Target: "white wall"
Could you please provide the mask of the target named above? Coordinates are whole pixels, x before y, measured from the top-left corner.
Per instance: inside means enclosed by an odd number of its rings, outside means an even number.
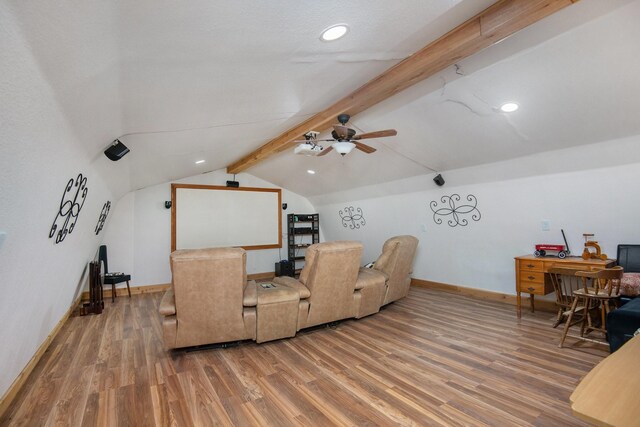
[[[394,183],[399,192],[411,187],[412,192],[378,197],[358,198],[358,194],[374,194],[381,189],[365,188],[344,194],[324,195],[321,200],[334,202],[317,205],[326,239],[354,239],[363,241],[365,248],[363,263],[377,258],[384,241],[395,234],[412,234],[419,238],[420,242],[414,268],[414,278],[506,293],[515,294],[514,256],[533,253],[535,243],[563,243],[560,229],[564,229],[573,254],[579,256],[583,248],[583,233],[594,233],[608,257],[615,258],[617,245],[621,243],[640,243],[640,228],[638,222],[640,206],[640,137],[564,150],[498,163],[443,173],[447,184],[438,188],[432,181],[432,175],[419,177]],[[463,197],[472,194],[477,197],[481,218],[477,223],[471,219],[466,227],[449,227],[445,216],[442,225],[435,224],[429,202],[455,193]],[[347,206],[362,208],[367,224],[359,229],[344,228],[337,212]],[[541,231],[541,220],[550,221],[550,231]],[[527,169],[554,172],[531,176]],[[626,164],[615,166],[615,158],[624,155]],[[560,172],[565,164],[572,172]],[[607,167],[592,168],[599,163]]]
[[[7,2],[0,2],[0,92],[3,100],[0,104],[0,184],[0,232],[6,232],[6,239],[0,247],[0,315],[2,319],[0,330],[0,395],[4,394],[69,308],[82,287],[88,261],[94,258],[101,236],[96,236],[94,230],[103,204],[114,197],[101,171],[108,167],[108,160],[103,156],[95,161],[87,148],[85,137],[95,143],[95,139],[73,127],[59,101],[64,91],[54,92],[43,69],[43,65],[34,54]],[[80,173],[87,177],[88,194],[73,231],[59,245],[47,236],[56,216],[63,191],[69,179],[76,177]],[[100,94],[103,102],[110,100],[108,91]],[[86,102],[93,102],[92,96],[85,92]],[[103,122],[113,123],[104,115]]]
[[[171,279],[169,260],[171,244],[171,210],[164,208],[164,202],[171,199],[170,182],[131,192],[119,201],[111,219],[103,242],[108,246],[110,270],[127,272],[132,275],[132,286],[143,286],[169,283]],[[283,212],[283,247],[281,251],[275,249],[247,251],[247,270],[248,274],[274,272],[274,263],[281,259],[286,259],[286,213],[315,213],[313,206],[303,197],[283,189],[282,194],[282,202],[288,204],[287,210]],[[224,185],[231,177],[222,170],[219,170],[175,181],[177,183]],[[236,178],[242,187],[276,188],[275,185],[248,174],[239,174]]]

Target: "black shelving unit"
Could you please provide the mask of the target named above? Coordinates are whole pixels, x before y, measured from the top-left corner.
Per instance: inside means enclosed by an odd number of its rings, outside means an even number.
[[[319,214],[294,214],[287,215],[288,241],[288,260],[294,265],[294,271],[298,274],[304,262],[306,248],[315,243],[319,243]]]

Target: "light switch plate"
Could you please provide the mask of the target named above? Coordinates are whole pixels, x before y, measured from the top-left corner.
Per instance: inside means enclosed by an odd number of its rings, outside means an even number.
[[[1,248],[3,244],[6,237],[6,232],[2,231],[0,231],[0,248]]]
[[[548,220],[542,220],[540,223],[542,232],[543,231],[549,231],[550,229],[550,221]]]

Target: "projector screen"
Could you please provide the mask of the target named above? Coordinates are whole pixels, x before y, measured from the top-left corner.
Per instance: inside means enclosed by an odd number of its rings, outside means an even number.
[[[219,247],[241,247],[247,250],[278,248],[282,245],[281,235],[281,190],[268,188],[234,188],[219,186],[180,184],[172,184],[172,223],[171,250]]]

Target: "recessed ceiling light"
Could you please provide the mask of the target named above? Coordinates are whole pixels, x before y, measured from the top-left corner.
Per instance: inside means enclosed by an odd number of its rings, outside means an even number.
[[[519,106],[518,104],[511,102],[509,102],[502,105],[501,104],[500,110],[507,113],[516,111],[517,109],[518,111]]]
[[[333,41],[338,39],[344,36],[348,32],[349,28],[346,24],[338,24],[330,27],[324,30],[319,38],[323,41]]]
[[[308,175],[309,174],[313,174],[312,175],[316,173],[314,170],[307,170]]]
[[[205,160],[199,160],[194,162],[196,163],[194,164],[200,164],[205,163]]]

